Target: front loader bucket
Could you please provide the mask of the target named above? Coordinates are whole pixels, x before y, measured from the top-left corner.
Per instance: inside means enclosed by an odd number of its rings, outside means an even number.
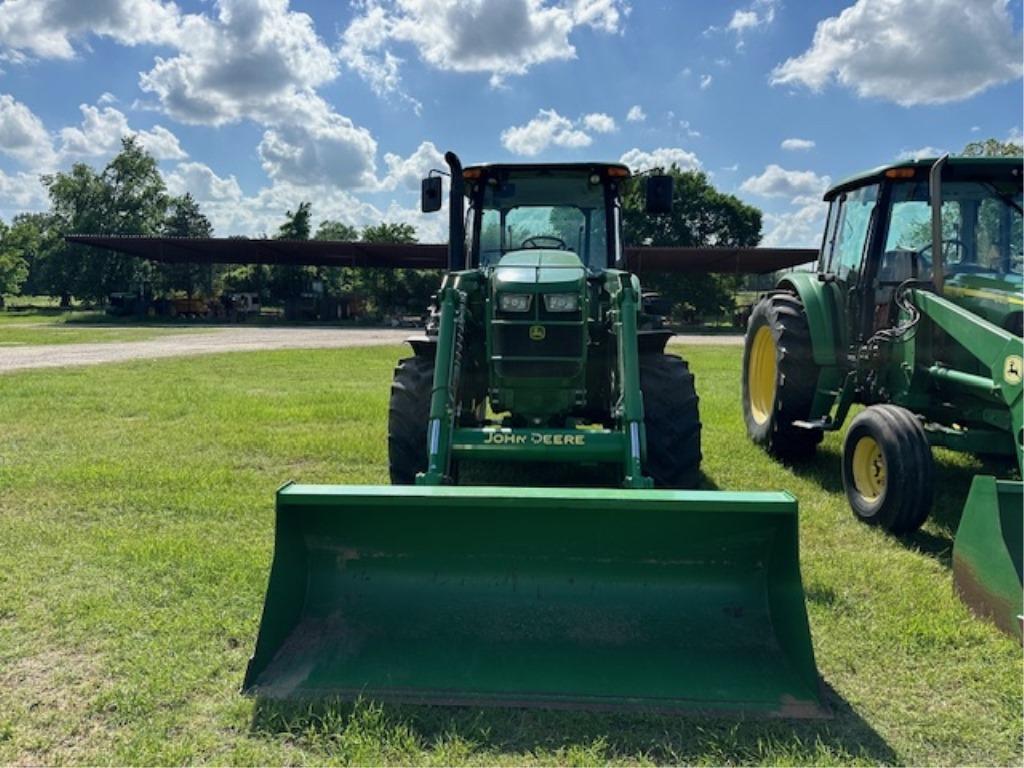
[[[1022,550],[1024,546],[1024,482],[1002,481],[990,476],[976,476],[973,481],[954,542],[953,554],[954,584],[959,597],[977,615],[990,620],[1003,631],[1018,638],[1022,636]]]
[[[269,698],[341,697],[442,704],[681,710],[744,710],[783,716],[824,715],[798,569],[797,504],[789,494],[529,488],[396,486],[287,486],[278,492],[275,554],[257,645],[246,674],[244,691]]]

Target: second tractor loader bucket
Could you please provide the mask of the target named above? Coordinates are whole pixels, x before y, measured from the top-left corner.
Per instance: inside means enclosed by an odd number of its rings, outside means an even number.
[[[1024,610],[1022,591],[1022,548],[1024,544],[1024,483],[1017,481],[1005,481],[982,475],[974,478],[955,538],[953,553],[954,582],[957,593],[976,615],[989,619],[1004,632],[1019,639],[1022,635],[1022,614]]]
[[[438,704],[722,711],[742,711],[794,717],[823,715],[798,563],[797,504],[789,494],[532,488],[389,486],[373,487],[288,485],[278,492],[275,554],[256,649],[247,670],[244,691],[268,698],[356,698]]]

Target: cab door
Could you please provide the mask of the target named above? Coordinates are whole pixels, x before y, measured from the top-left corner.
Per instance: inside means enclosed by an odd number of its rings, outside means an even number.
[[[834,201],[822,254],[823,272],[838,283],[845,307],[847,338],[854,344],[862,341],[871,324],[870,307],[873,296],[873,289],[868,261],[874,232],[880,185],[873,184],[844,193]]]

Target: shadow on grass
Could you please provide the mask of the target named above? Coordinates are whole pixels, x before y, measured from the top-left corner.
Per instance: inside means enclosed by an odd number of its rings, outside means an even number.
[[[934,558],[947,568],[952,568],[952,545],[972,481],[979,474],[989,474],[999,477],[1005,477],[1012,472],[1012,463],[1001,458],[985,458],[976,463],[966,465],[961,462],[951,461],[939,454],[934,456],[935,470],[934,501],[929,516],[931,530],[920,529],[912,533],[897,537],[906,547],[915,549]],[[786,461],[784,465],[800,478],[813,482],[829,493],[845,494],[842,478],[842,456],[840,451],[821,446],[813,456]]]
[[[369,702],[345,703],[334,700],[287,702],[257,699],[250,728],[254,735],[304,740],[308,747],[345,751],[349,743],[358,748],[369,738],[393,745],[403,736],[418,749],[445,749],[454,743],[461,746],[454,752],[465,759],[482,756],[490,763],[499,754],[532,755],[541,762],[564,762],[574,754],[586,763],[614,760],[634,761],[640,759],[658,764],[724,764],[778,762],[814,764],[824,762],[859,760],[892,765],[898,757],[881,736],[832,689],[826,685],[826,700],[834,716],[829,719],[797,720],[744,717],[707,717],[636,713],[622,713],[382,704]],[[402,762],[403,754],[393,756]]]

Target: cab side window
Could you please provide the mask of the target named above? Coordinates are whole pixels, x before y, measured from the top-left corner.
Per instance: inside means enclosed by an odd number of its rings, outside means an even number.
[[[835,198],[830,204],[826,225],[821,247],[819,258],[819,272],[824,273],[832,273],[832,258],[834,250],[836,226],[841,206],[841,198]]]
[[[831,265],[840,280],[855,280],[862,270],[862,264],[872,218],[872,214],[878,199],[878,185],[870,185],[850,192],[843,196],[836,226],[835,243]]]

